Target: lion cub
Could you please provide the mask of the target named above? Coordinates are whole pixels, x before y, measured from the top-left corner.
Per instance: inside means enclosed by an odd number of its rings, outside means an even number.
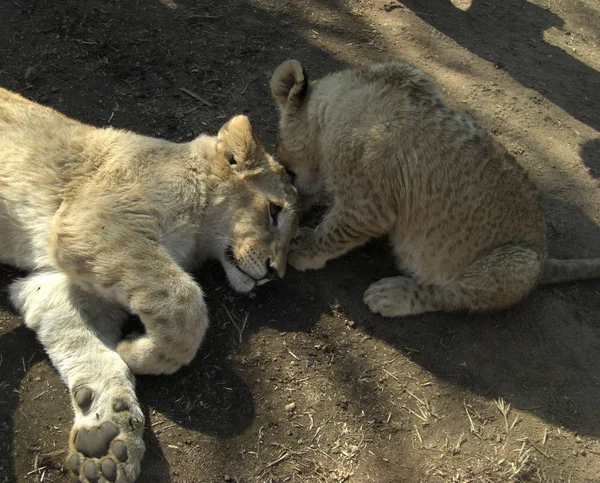
[[[282,166],[264,151],[245,116],[233,117],[215,136],[201,135],[189,143],[178,144],[111,128],[102,129],[85,125],[0,88],[0,261],[32,272],[11,286],[11,299],[40,340],[71,393],[75,419],[71,434],[68,467],[83,481],[135,481],[144,451],[142,435],[145,420],[136,398],[133,373],[160,374],[173,372],[193,359],[208,327],[208,315],[202,290],[187,272],[209,257],[220,261],[233,288],[244,293],[268,279],[284,276],[289,243],[297,228],[297,194]],[[138,314],[147,332],[139,337],[121,340],[121,327],[130,312]]]
[[[287,60],[276,69],[269,84],[280,111],[279,158],[295,179],[294,183],[301,195],[313,197],[327,196],[333,203],[316,229],[303,228],[291,247],[288,262],[298,270],[314,269],[379,235],[388,234],[401,268],[408,275],[383,279],[371,285],[364,294],[364,301],[372,311],[387,316],[402,316],[430,311],[459,310],[481,311],[506,307],[522,299],[538,284],[600,277],[600,260],[554,260],[546,258],[543,213],[536,189],[524,170],[502,146],[467,117],[447,106],[435,81],[419,69],[399,62],[374,65],[368,68],[340,71],[310,84],[299,61]]]

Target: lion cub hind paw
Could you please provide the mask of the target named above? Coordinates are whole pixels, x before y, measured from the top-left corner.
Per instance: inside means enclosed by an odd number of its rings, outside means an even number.
[[[407,277],[393,277],[382,279],[370,285],[363,295],[363,300],[372,312],[377,313],[386,317],[398,317],[416,314],[424,312],[428,310],[425,303],[424,296],[420,288],[415,281]]]
[[[98,426],[87,429],[83,428],[74,431],[75,436],[72,445],[71,453],[67,460],[67,466],[81,481],[90,483],[105,482],[127,483],[135,481],[140,471],[140,464],[144,449],[144,445],[141,435],[120,433],[116,425],[108,420]]]
[[[140,464],[144,451],[144,444],[142,435],[144,419],[136,404],[128,403],[120,399],[116,399],[111,406],[108,417],[102,418],[96,422],[96,415],[85,416],[84,421],[75,423],[71,433],[71,448],[67,461],[67,466],[81,481],[90,483],[105,482],[127,483],[135,481],[140,471]],[[75,394],[75,399],[80,407],[87,407],[94,393],[88,388],[78,390]],[[90,424],[92,417],[95,424]]]

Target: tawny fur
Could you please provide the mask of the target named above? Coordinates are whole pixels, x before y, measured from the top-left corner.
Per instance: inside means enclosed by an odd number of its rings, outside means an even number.
[[[84,428],[108,422],[120,431],[118,439],[128,446],[128,461],[120,461],[107,447],[106,458],[113,458],[118,467],[117,482],[135,480],[144,448],[142,437],[143,417],[135,396],[133,373],[168,374],[193,360],[209,323],[202,290],[187,272],[208,258],[220,260],[234,289],[245,293],[257,284],[285,273],[289,243],[297,228],[296,193],[282,167],[263,150],[246,117],[238,115],[221,128],[218,136],[201,135],[189,143],[177,144],[111,128],[101,129],[80,123],[0,88],[0,261],[33,272],[11,286],[11,297],[29,327],[33,328],[71,391],[76,418],[72,433],[70,466],[82,480],[102,478],[98,456],[94,461],[77,451],[76,434]],[[121,341],[120,330],[128,312],[139,315],[147,333]],[[83,387],[94,391],[90,408],[87,404],[76,404],[77,390]]]
[[[368,68],[340,71],[310,84],[299,61],[289,60],[280,65],[271,78],[271,89],[280,111],[279,158],[295,179],[295,185],[304,197],[330,199],[332,204],[315,231],[304,227],[294,242],[287,261],[298,270],[314,269],[375,237],[386,234],[391,241],[401,270],[408,275],[379,280],[365,291],[364,300],[372,311],[387,316],[401,316],[439,310],[460,310],[481,311],[506,307],[523,299],[537,284],[600,277],[600,260],[547,260],[545,246],[544,219],[538,192],[524,170],[504,148],[469,118],[446,105],[436,82],[421,70],[400,62],[373,65]]]

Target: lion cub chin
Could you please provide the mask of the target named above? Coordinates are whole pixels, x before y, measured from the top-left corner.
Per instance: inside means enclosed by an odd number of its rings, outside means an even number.
[[[245,116],[234,117],[214,136],[201,135],[189,143],[177,144],[110,128],[100,129],[80,123],[0,88],[0,261],[32,272],[11,285],[11,299],[22,314],[26,325],[33,329],[70,390],[75,416],[67,465],[81,481],[132,481],[137,478],[144,449],[142,434],[145,421],[134,390],[134,373],[153,374],[171,373],[193,360],[209,323],[202,290],[187,271],[206,258],[220,259],[232,286],[242,293],[267,280],[284,276],[288,246],[297,228],[297,194],[282,166],[264,151]],[[145,327],[146,334],[121,341],[121,327],[130,312],[138,314]]]
[[[383,279],[371,285],[364,294],[364,301],[372,311],[387,316],[401,316],[439,310],[463,310],[480,311],[506,307],[523,299],[537,284],[600,277],[600,260],[554,260],[546,258],[543,213],[536,189],[524,170],[503,147],[466,116],[447,106],[435,81],[419,69],[400,62],[373,65],[369,68],[340,71],[309,84],[305,70],[298,61],[288,60],[277,68],[271,79],[271,92],[280,110],[279,157],[293,177],[300,194],[311,198],[325,196],[334,201],[315,230],[303,227],[294,241],[287,261],[298,270],[322,268],[325,263],[374,237],[387,234],[392,244],[401,270],[407,275]]]

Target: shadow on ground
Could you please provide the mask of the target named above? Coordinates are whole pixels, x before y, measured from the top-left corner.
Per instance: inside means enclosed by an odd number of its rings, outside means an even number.
[[[504,70],[525,87],[535,90],[575,118],[595,129],[600,130],[600,103],[596,86],[600,84],[600,73],[560,48],[545,42],[544,32],[553,26],[569,34],[563,27],[565,21],[551,12],[527,0],[511,0],[500,2],[489,0],[473,0],[466,12],[454,6],[450,0],[397,0],[398,4],[410,8],[417,16],[473,53]],[[518,21],[519,28],[514,28],[516,16],[525,17],[527,22]],[[591,11],[586,13],[592,20],[599,15]]]

